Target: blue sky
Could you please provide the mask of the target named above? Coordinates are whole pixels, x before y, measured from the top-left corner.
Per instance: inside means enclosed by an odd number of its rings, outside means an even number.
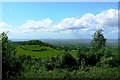
[[[71,2],[66,3],[64,2],[60,3],[54,2],[55,3],[50,2],[52,3],[47,2],[49,3],[35,2],[22,2],[16,3],[16,2],[14,3],[1,3],[3,4],[2,8],[3,6],[3,20],[9,22],[13,24],[19,24],[27,20],[28,19],[33,19],[38,20],[46,18],[48,18],[48,17],[52,19],[57,22],[64,18],[71,17],[82,16],[87,13],[91,13],[96,14],[100,13],[102,11],[110,9],[110,8],[117,9],[117,3],[113,2],[108,3],[102,2],[101,3],[95,2],[97,3],[93,2],[93,3],[88,2],[82,3],[84,2],[80,3],[76,2],[75,3]]]
[[[106,37],[112,39],[116,39],[117,37],[117,15],[115,15],[117,11],[118,7],[118,3],[116,2],[99,2],[101,3],[95,2],[45,2],[47,3],[39,2],[3,2],[2,5],[2,20],[0,23],[1,32],[2,31],[9,31],[9,37],[12,39],[76,39],[80,38],[81,39],[86,38],[84,39],[91,38],[92,38],[92,35],[96,29],[101,28],[104,30],[104,33]],[[111,35],[112,33],[112,37]]]
[[[120,0],[56,0],[58,1],[54,0],[2,0],[2,2],[118,2]]]

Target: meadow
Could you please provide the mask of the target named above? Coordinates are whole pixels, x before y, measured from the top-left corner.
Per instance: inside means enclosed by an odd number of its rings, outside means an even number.
[[[17,52],[16,54],[18,57],[19,55],[23,55],[23,54],[30,55],[31,57],[36,57],[36,58],[46,58],[46,57],[49,57],[53,55],[54,56],[57,55],[61,53],[61,51],[60,50],[56,50],[49,47],[41,46],[41,47],[39,45],[28,45],[28,46],[23,46],[24,45],[16,46]],[[41,50],[41,49],[47,49],[45,51],[39,51],[39,50]],[[25,49],[22,49],[22,48],[25,48]],[[27,49],[26,51],[25,49]],[[22,48],[19,47],[22,47]],[[36,51],[35,50],[36,50]],[[38,50],[38,51],[37,51]]]

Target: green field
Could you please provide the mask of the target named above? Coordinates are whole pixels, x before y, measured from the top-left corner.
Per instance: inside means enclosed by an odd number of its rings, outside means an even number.
[[[26,50],[20,48],[20,46],[18,46],[16,47],[17,51],[16,55],[24,55],[22,54],[30,55],[32,57],[37,57],[44,58],[52,56],[57,55],[61,53],[61,51],[53,49],[49,47],[41,46],[41,47],[37,45],[31,45],[27,46],[21,46],[27,49],[35,50],[44,49],[48,49],[45,51],[39,52]]]
[[[62,53],[62,51],[54,49],[50,47],[42,46],[41,47],[38,45],[20,45],[16,46],[17,53],[15,54],[18,56],[26,54],[24,55],[30,55],[31,57],[35,57],[38,58],[36,57],[43,58],[47,58],[53,56],[55,56],[61,53]],[[76,51],[68,51],[73,55],[71,56],[76,57]],[[35,52],[37,51],[31,51],[34,50],[40,50],[41,49],[47,49],[44,51],[39,52],[41,51],[39,51]],[[20,47],[22,47],[26,49],[29,49],[27,50],[21,49]]]

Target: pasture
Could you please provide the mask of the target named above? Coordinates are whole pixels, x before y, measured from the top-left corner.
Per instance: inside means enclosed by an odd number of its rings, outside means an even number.
[[[34,57],[38,58],[36,57],[43,58],[50,57],[51,56],[55,56],[61,53],[61,51],[60,50],[56,50],[49,47],[41,46],[41,47],[38,45],[29,45],[23,46],[25,45],[18,45],[20,46],[16,46],[17,51],[16,55],[19,55],[17,56],[25,54],[26,55],[31,55],[29,56]],[[31,51],[34,50],[40,50],[41,49],[47,49],[44,51]],[[22,47],[26,49],[28,50],[25,50],[19,47]]]

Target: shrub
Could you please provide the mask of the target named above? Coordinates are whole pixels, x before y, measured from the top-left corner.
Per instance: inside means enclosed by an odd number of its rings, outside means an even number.
[[[65,52],[60,55],[61,59],[60,57],[61,61],[60,59],[61,63],[62,68],[64,68],[75,69],[77,65],[77,63],[74,57],[69,53],[65,51]]]
[[[112,50],[107,48],[106,50],[105,48],[104,55],[105,57],[109,57],[112,56]]]

